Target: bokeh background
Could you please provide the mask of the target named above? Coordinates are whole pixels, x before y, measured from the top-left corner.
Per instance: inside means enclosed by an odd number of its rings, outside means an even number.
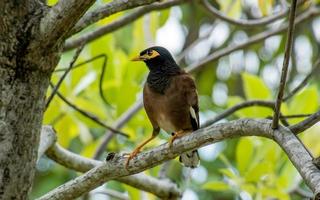
[[[148,71],[143,63],[131,62],[130,59],[148,46],[159,45],[167,48],[183,68],[203,60],[210,54],[232,45],[244,43],[253,36],[264,31],[276,29],[286,22],[287,17],[266,26],[249,28],[231,25],[213,17],[197,0],[164,10],[151,12],[133,22],[86,45],[76,63],[80,63],[101,54],[107,55],[108,59],[102,85],[104,94],[110,105],[104,102],[99,91],[99,81],[101,74],[103,60],[99,59],[72,70],[68,75],[59,90],[72,103],[96,116],[111,127],[118,118],[141,98],[142,87]],[[166,164],[166,176],[176,182],[184,192],[182,200],[229,199],[255,200],[272,199],[303,199],[297,191],[309,192],[296,170],[282,151],[274,142],[259,137],[247,137],[228,140],[207,146],[200,149],[201,164],[198,168],[191,170],[183,168],[176,159]],[[267,38],[260,42],[229,54],[206,64],[204,67],[192,74],[196,79],[200,100],[200,118],[202,123],[235,104],[248,100],[274,100],[279,82],[284,54],[285,40],[285,33]],[[58,133],[58,142],[65,148],[86,157],[93,157],[107,130],[80,114],[56,96],[45,113],[44,124],[52,124]],[[316,17],[296,26],[294,44],[286,92],[290,91],[301,82],[306,75],[312,70],[313,64],[319,56],[320,28],[320,17]],[[218,0],[209,2],[229,17],[236,19],[255,19],[271,15],[288,7],[290,2],[273,0]],[[129,135],[130,139],[117,135],[111,138],[101,157],[102,161],[108,152],[130,152],[138,143],[151,135],[152,128],[142,108],[125,125],[121,130]],[[37,174],[31,198],[36,198],[80,174],[60,166],[44,156],[37,165]],[[282,105],[282,113],[286,115],[315,113],[319,108],[319,74],[316,74],[302,91]],[[111,181],[91,192],[87,199],[116,199],[106,195],[97,193],[106,187],[123,193],[129,199],[157,199],[152,195],[116,181]],[[320,125],[318,124],[299,136],[314,156],[320,156]],[[272,116],[272,110],[260,107],[250,107],[237,112],[221,122],[241,118],[266,118]],[[106,18],[83,31],[89,32],[134,11],[130,10]],[[76,50],[64,52],[57,70],[67,67]],[[159,137],[148,144],[147,149],[167,142],[169,135],[162,132]],[[149,175],[157,177],[161,166],[143,172]],[[319,1],[308,1],[299,7],[302,11],[312,4],[318,5]],[[63,73],[57,71],[51,78],[55,84]],[[94,8],[111,1],[100,0],[95,3]],[[287,120],[292,124],[302,121],[303,118]],[[51,0],[49,4],[54,5],[57,1]]]

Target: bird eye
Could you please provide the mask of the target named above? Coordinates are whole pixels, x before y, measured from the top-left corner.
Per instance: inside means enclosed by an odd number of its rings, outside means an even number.
[[[151,51],[149,51],[147,52],[148,56],[150,56],[154,53]]]

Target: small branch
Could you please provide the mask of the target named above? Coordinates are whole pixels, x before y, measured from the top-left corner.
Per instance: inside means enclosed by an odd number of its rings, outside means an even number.
[[[293,133],[298,134],[306,130],[315,124],[320,121],[320,111],[319,111],[315,113],[308,117],[308,118],[297,124],[293,125],[289,127],[288,127]]]
[[[42,128],[40,138],[40,142],[38,150],[37,163],[39,160],[46,151],[52,146],[56,143],[57,139],[56,134],[52,134],[52,132],[54,132],[52,127],[50,126],[42,126]]]
[[[90,194],[102,194],[106,195],[115,199],[124,200],[130,200],[130,197],[129,199],[128,195],[122,193],[117,191],[106,188],[105,187],[102,191],[98,191]]]
[[[71,70],[73,66],[80,54],[84,47],[84,44],[81,44],[79,48],[76,51],[69,65],[69,66],[61,77],[58,82],[53,89],[51,94],[48,98],[46,102],[45,109],[46,110],[49,106],[54,96],[58,90],[61,85],[63,81],[67,75]]]
[[[56,93],[58,97],[62,100],[68,105],[81,114],[89,119],[90,119],[94,122],[107,129],[112,131],[114,133],[119,134],[126,137],[130,137],[128,135],[107,125],[102,122],[99,118],[88,112],[81,109],[75,105],[65,98],[62,94],[57,91]],[[51,82],[51,87],[53,87],[53,86]]]
[[[153,3],[159,1],[157,0],[115,0],[111,2],[106,4],[100,8],[97,9],[86,13],[79,21],[72,30],[71,33],[72,35],[78,32],[92,24],[102,19],[118,12],[145,5]]]
[[[68,32],[72,28],[91,5],[96,1],[93,0],[60,0],[57,4],[48,11],[41,21],[40,28],[42,41],[44,41],[47,43],[54,41],[60,41],[60,39],[65,37]]]
[[[312,115],[310,114],[297,114],[293,115],[285,115],[281,116],[280,114],[280,119],[283,118],[287,119],[294,118],[302,118],[309,117]]]
[[[274,129],[278,128],[281,105],[283,97],[285,85],[286,85],[287,74],[292,48],[293,38],[295,26],[294,20],[295,22],[295,17],[297,2],[297,0],[292,0],[292,3],[290,11],[289,21],[289,25],[287,35],[286,47],[281,76],[279,89],[277,97],[275,104],[275,110],[273,118],[272,128]]]
[[[120,116],[120,117],[115,123],[114,127],[117,129],[119,129],[123,127],[133,116],[136,113],[142,108],[143,104],[141,99],[140,99],[134,103],[127,111]],[[110,140],[112,139],[113,135],[112,131],[107,131],[104,135],[104,136],[101,143],[98,147],[94,155],[94,159],[99,159],[106,147]]]
[[[288,100],[296,94],[303,88],[307,85],[308,81],[316,74],[318,74],[318,72],[320,65],[320,59],[318,59],[315,63],[313,68],[310,73],[306,76],[300,84],[290,92],[287,96],[283,98],[283,101],[287,101]]]
[[[280,126],[277,130],[272,130],[272,121],[268,120],[262,120],[242,119],[224,123],[215,124],[198,130],[174,141],[172,148],[166,143],[150,150],[141,153],[131,160],[127,170],[125,166],[126,157],[117,155],[109,159],[105,164],[99,165],[83,175],[72,180],[39,198],[39,200],[52,199],[58,199],[62,200],[75,198],[87,192],[109,180],[140,172],[174,158],[184,152],[199,148],[229,138],[244,136],[259,136],[274,139],[284,150],[307,184],[317,196],[320,192],[320,172],[312,162],[312,158],[294,134],[287,129]]]
[[[231,115],[237,111],[244,108],[255,106],[267,107],[273,109],[274,107],[274,102],[272,101],[254,100],[250,100],[252,101],[246,101],[238,104],[230,108],[219,114],[213,118],[208,120],[204,123],[203,122],[202,127],[206,127],[219,121]]]
[[[128,24],[129,24],[138,19],[147,13],[151,12],[155,10],[160,10],[168,8],[186,2],[186,0],[172,0],[168,1],[165,1],[161,3],[157,3],[145,6],[141,8],[139,8],[134,11],[133,12],[119,18],[107,25],[100,27],[93,31],[91,31],[82,35],[75,39],[73,39],[67,40],[64,47],[64,51],[67,51],[77,47],[78,46],[82,43],[88,43],[95,40],[104,35],[114,31]]]
[[[242,19],[233,19],[227,16],[218,10],[209,3],[208,0],[202,0],[202,3],[207,10],[215,17],[222,20],[222,21],[226,21],[226,22],[234,25],[241,26],[241,28],[254,28],[260,26],[264,26],[274,22],[286,16],[289,11],[288,9],[283,10],[278,13],[271,16],[266,17],[259,19],[248,20]]]
[[[176,185],[168,180],[159,180],[155,178],[146,175],[142,173],[115,179],[118,181],[139,189],[149,192],[161,198],[179,197],[181,194]],[[68,168],[81,172],[85,172],[99,165],[103,164],[103,162],[86,158],[79,155],[71,152],[63,148],[60,145],[56,144],[50,148],[47,152],[47,156],[56,162]]]
[[[313,162],[320,170],[320,157],[316,158],[313,160]]]
[[[283,32],[287,30],[289,24],[285,24],[279,27],[280,28],[268,30],[252,36],[247,41],[240,44],[235,45],[231,45],[225,48],[218,51],[216,51],[209,55],[201,61],[194,63],[190,65],[186,68],[186,71],[190,72],[194,72],[200,70],[207,64],[231,53],[238,50],[243,49],[249,46],[257,43],[261,41],[266,40],[265,39]],[[298,24],[304,21],[320,14],[320,10],[314,7],[311,7],[308,9],[296,18],[295,23],[296,24]]]
[[[158,178],[161,179],[166,179],[167,177],[168,168],[170,167],[170,161],[166,161],[168,162],[164,162],[161,167],[158,173]]]
[[[106,105],[112,108],[111,104],[108,102],[104,94],[103,89],[103,84],[104,76],[107,65],[107,57],[104,53],[103,58],[104,58],[103,61],[101,68],[101,71],[99,81],[99,94],[101,98],[105,104]]]

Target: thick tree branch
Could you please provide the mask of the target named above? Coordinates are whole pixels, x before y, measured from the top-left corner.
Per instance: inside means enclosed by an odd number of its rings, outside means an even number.
[[[75,198],[109,180],[141,172],[147,169],[174,158],[184,152],[188,151],[229,138],[244,136],[250,136],[254,135],[273,139],[281,146],[313,192],[317,195],[320,193],[320,172],[312,162],[312,158],[304,147],[296,137],[287,128],[280,127],[274,131],[271,127],[273,123],[269,120],[262,120],[243,119],[234,121],[212,125],[185,136],[174,141],[172,149],[167,143],[155,148],[139,154],[131,161],[127,170],[125,166],[126,157],[118,155],[116,155],[105,163],[97,166],[83,175],[76,178],[59,187],[40,198],[38,200],[53,199],[57,199],[62,200]]]
[[[192,64],[187,67],[186,70],[190,72],[194,72],[200,70],[207,64],[218,59],[231,53],[238,50],[246,48],[251,45],[255,44],[261,41],[265,40],[265,39],[283,32],[287,30],[289,24],[285,24],[279,27],[280,28],[268,30],[252,36],[246,41],[240,44],[231,45],[218,51],[216,51],[209,55],[204,59],[198,62]],[[302,22],[320,14],[320,10],[315,7],[311,7],[308,9],[297,17],[296,16],[295,24],[298,24]]]
[[[139,8],[131,13],[124,16],[104,26],[100,27],[95,30],[91,32],[85,33],[77,38],[73,39],[67,40],[64,47],[64,51],[66,51],[77,47],[81,44],[84,43],[88,43],[106,34],[114,31],[124,26],[133,22],[133,21],[138,19],[147,13],[151,12],[155,10],[160,10],[164,9],[186,2],[186,0],[171,0],[169,1],[165,1],[162,3],[157,3],[145,6],[141,8]]]
[[[215,17],[234,25],[241,26],[241,28],[251,28],[259,26],[264,26],[274,22],[286,16],[286,15],[289,11],[289,9],[286,9],[275,14],[271,16],[269,16],[259,19],[253,19],[249,20],[243,19],[233,19],[227,16],[218,10],[210,4],[208,0],[202,0],[202,3],[207,10]]]
[[[272,128],[274,129],[278,128],[280,113],[282,100],[283,100],[284,89],[286,84],[288,68],[289,67],[289,63],[292,50],[293,37],[295,28],[295,17],[297,2],[297,0],[292,0],[292,3],[290,11],[289,22],[286,45],[284,58],[279,88],[276,101],[275,104],[275,110],[273,118]]]
[[[124,183],[136,188],[152,193],[161,198],[179,197],[181,194],[176,185],[168,180],[159,180],[155,178],[146,175],[142,173],[126,177],[119,178],[115,179],[120,182]],[[63,148],[60,145],[56,144],[50,147],[46,153],[47,156],[56,162],[68,168],[81,172],[85,172],[100,165],[104,162],[86,158],[79,155],[71,152]],[[45,131],[46,133],[41,133],[44,135],[55,135],[55,134],[52,128],[50,129],[42,129],[43,132]]]
[[[158,1],[160,0],[115,0],[109,3],[108,3],[100,8],[97,9],[86,13],[79,21],[72,30],[71,33],[72,34],[76,33],[80,31],[90,25],[102,19],[118,12],[137,7],[153,3]]]
[[[81,17],[89,8],[95,1],[93,0],[60,0],[55,6],[51,8],[41,21],[40,28],[41,34],[43,41],[47,41],[47,43],[54,41],[58,41],[60,39],[65,37],[66,35],[77,22]]]

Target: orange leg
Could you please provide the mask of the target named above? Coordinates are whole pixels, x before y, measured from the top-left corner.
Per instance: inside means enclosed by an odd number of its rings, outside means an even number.
[[[168,141],[170,147],[172,147],[172,145],[175,139],[179,138],[186,134],[187,132],[188,134],[188,132],[184,130],[180,130],[176,132],[173,134],[173,136],[169,139],[169,143]]]
[[[127,169],[128,167],[129,163],[131,159],[133,159],[139,152],[140,154],[140,151],[142,148],[144,146],[152,140],[157,136],[160,130],[161,129],[154,129],[152,135],[149,139],[142,143],[137,147],[134,150],[134,151],[129,154],[129,156],[126,161],[125,166]]]

